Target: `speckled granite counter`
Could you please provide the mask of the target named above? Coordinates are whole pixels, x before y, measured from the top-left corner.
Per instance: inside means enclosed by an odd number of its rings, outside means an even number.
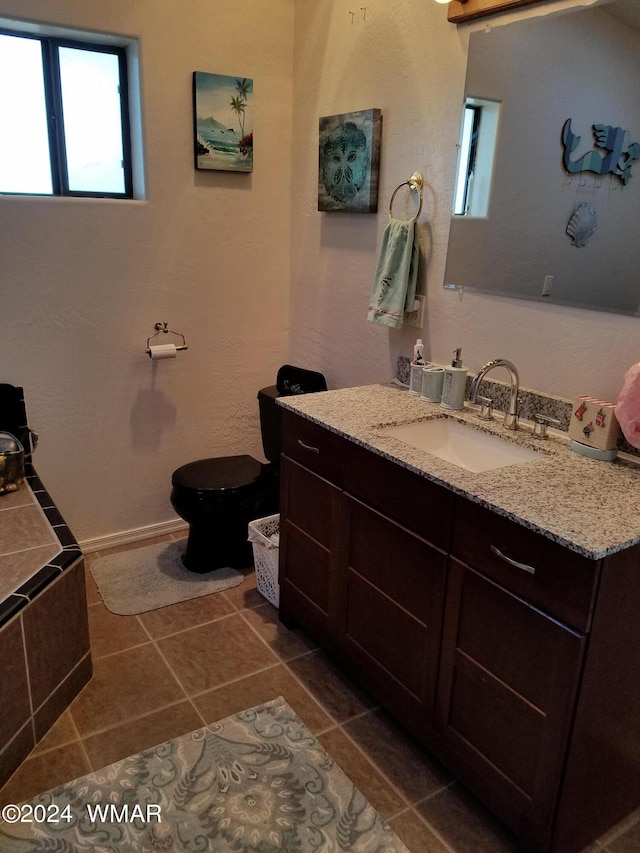
[[[520,431],[512,433],[503,428],[501,415],[495,415],[492,422],[481,421],[473,409],[446,413],[438,404],[429,404],[393,385],[372,385],[278,399],[279,404],[332,431],[562,544],[589,558],[598,559],[640,542],[640,464],[618,458],[614,463],[591,460],[569,450],[568,439],[554,435],[545,441],[531,439],[531,429],[524,425]],[[447,415],[465,421],[486,432],[491,432],[537,451],[539,459],[480,473],[473,473],[406,444],[382,432],[380,427]]]

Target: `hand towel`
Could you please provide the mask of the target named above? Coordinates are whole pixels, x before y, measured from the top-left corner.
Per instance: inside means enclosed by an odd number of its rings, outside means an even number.
[[[405,311],[413,310],[417,278],[419,255],[419,234],[414,220],[402,221],[391,218],[384,232],[369,307],[368,320],[394,328],[402,326]]]

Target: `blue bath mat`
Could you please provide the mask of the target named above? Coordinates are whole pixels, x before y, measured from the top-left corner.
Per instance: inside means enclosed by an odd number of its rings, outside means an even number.
[[[117,615],[134,615],[238,586],[245,579],[241,573],[231,568],[220,568],[204,574],[190,572],[182,565],[181,556],[185,549],[185,540],[151,545],[129,550],[95,560],[89,567],[107,609]]]

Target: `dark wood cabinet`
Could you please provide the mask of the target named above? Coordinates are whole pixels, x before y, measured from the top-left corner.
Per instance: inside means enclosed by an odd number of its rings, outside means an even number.
[[[438,666],[446,568],[446,554],[415,534],[345,493],[342,506],[342,551],[339,563],[338,644],[347,663],[388,709],[416,735],[422,735],[425,723],[432,715]]]
[[[306,626],[319,642],[330,645],[336,631],[337,617],[337,559],[340,528],[340,511],[341,491],[326,480],[290,459],[281,459],[281,516],[280,585],[280,620],[289,625],[295,620]]]
[[[280,619],[286,624],[300,623],[410,731],[434,751],[517,835],[524,850],[540,853],[577,853],[639,805],[640,796],[640,621],[636,613],[640,595],[640,546],[593,561],[522,525],[479,505],[298,415],[286,411],[283,418],[280,578]]]
[[[585,646],[585,636],[567,627],[534,606],[454,559],[449,564],[447,604],[436,720],[436,726],[451,749],[455,761],[493,801],[492,805],[512,826],[540,843],[548,843]]]

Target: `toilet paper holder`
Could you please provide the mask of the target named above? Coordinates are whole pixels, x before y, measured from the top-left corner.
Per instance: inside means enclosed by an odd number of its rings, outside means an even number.
[[[151,336],[147,339],[147,346],[145,350],[150,359],[152,356],[152,348],[153,344],[151,342],[162,334],[172,334],[181,339],[181,344],[177,344],[175,347],[176,351],[184,351],[188,349],[184,335],[168,328],[168,323],[164,322],[157,322],[153,325],[156,330],[155,334]]]

